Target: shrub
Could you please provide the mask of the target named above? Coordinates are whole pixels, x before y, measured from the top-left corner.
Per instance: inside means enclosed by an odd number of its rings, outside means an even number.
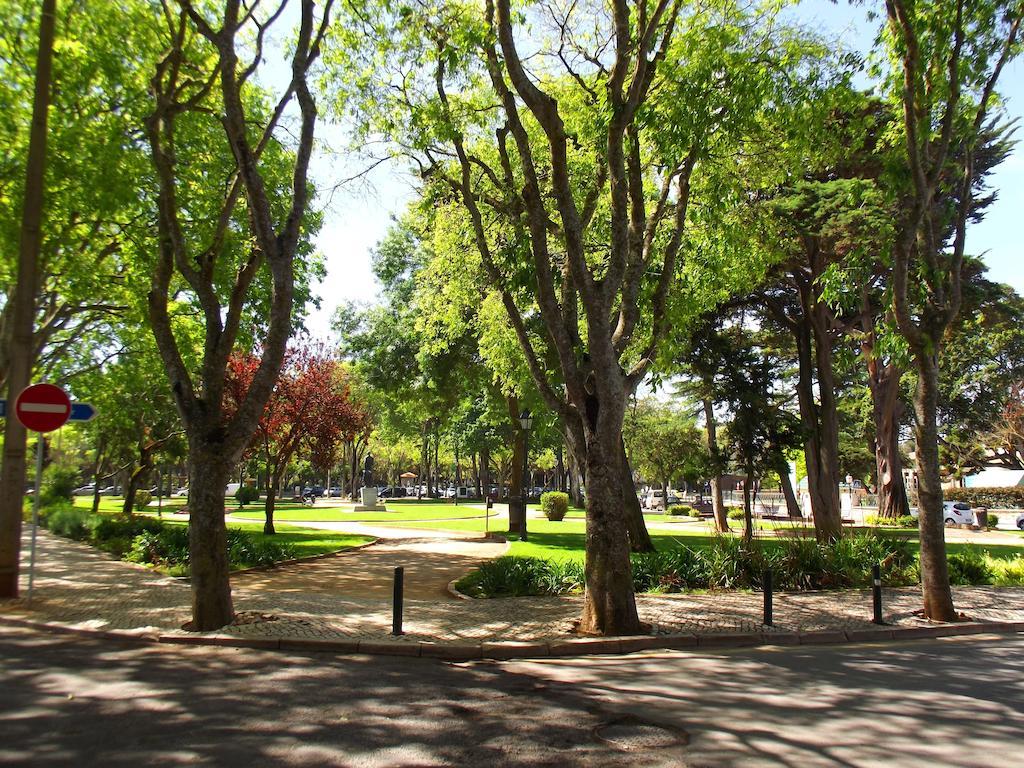
[[[988,511],[985,516],[985,526],[989,528],[994,528],[998,527],[999,520],[998,516]]]
[[[943,491],[944,498],[949,501],[963,501],[975,506],[980,506],[992,508],[1024,508],[1024,487],[1020,486],[1000,488],[981,487],[977,488],[956,488]]]
[[[542,494],[540,500],[542,510],[549,521],[559,521],[563,520],[568,510],[569,500],[568,494],[562,492],[553,491]]]
[[[967,544],[964,549],[948,556],[950,584],[956,585],[987,584],[993,582],[994,574],[989,561],[982,552]]]
[[[865,516],[865,524],[873,526],[905,528],[917,528],[918,524],[916,519],[909,515],[896,517],[897,518],[882,517],[875,515]]]
[[[243,485],[236,492],[235,497],[241,507],[243,507],[247,504],[256,502],[259,498],[259,491],[255,486]]]
[[[123,516],[112,516],[98,515],[90,519],[90,537],[92,541],[100,545],[112,539],[125,538],[132,539],[143,532],[158,533],[165,527],[157,520],[150,518],[131,518]]]
[[[125,557],[128,561],[165,567],[186,565],[189,561],[188,528],[184,526],[159,526],[158,530],[144,531],[135,536]]]
[[[59,504],[47,508],[44,520],[46,526],[53,534],[76,540],[85,540],[89,538],[91,533],[90,519],[92,516],[90,510],[76,508],[69,504]]]
[[[1010,560],[994,560],[992,563],[994,576],[993,583],[1000,586],[1024,586],[1024,556],[1018,555]]]
[[[550,561],[536,558],[505,556],[484,563],[476,570],[458,582],[457,587],[467,594],[480,597],[495,597],[563,594],[581,591],[584,581],[583,566],[575,561]]]
[[[152,499],[152,495],[150,491],[141,489],[136,491],[133,505],[135,510],[140,511],[144,510],[148,506]]]
[[[730,508],[727,514],[728,519],[735,520],[741,520],[745,518],[744,510],[741,508]]]
[[[699,517],[700,513],[692,507],[688,505],[673,505],[668,508],[668,515],[675,516],[684,516]]]
[[[76,471],[69,467],[53,464],[44,471],[41,484],[40,499],[41,506],[51,506],[65,502],[71,502],[73,498],[73,492],[78,483]]]
[[[235,529],[228,529],[227,533],[228,555],[229,561],[232,566],[243,568],[271,565],[279,561],[292,559],[296,556],[294,547],[268,538],[263,538],[258,535]]]

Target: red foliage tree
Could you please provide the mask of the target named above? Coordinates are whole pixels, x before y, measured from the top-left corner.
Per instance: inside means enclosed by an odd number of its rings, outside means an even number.
[[[259,423],[249,450],[261,454],[267,466],[268,476],[264,533],[275,534],[273,516],[282,481],[289,464],[301,446],[307,446],[314,466],[324,470],[335,462],[342,442],[361,429],[367,415],[351,399],[349,386],[340,364],[322,344],[294,346],[288,350],[281,373]],[[229,413],[235,403],[241,402],[259,365],[259,357],[237,353],[229,360],[226,393]]]

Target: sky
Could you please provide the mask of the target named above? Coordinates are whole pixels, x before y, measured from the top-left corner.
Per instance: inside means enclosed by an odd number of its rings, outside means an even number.
[[[317,239],[317,247],[326,259],[327,276],[316,290],[322,306],[311,313],[306,326],[315,338],[330,337],[330,319],[336,307],[343,302],[376,303],[380,288],[372,274],[370,253],[414,195],[414,180],[405,168],[395,164],[379,166],[361,182],[335,189],[325,204],[324,224]],[[967,252],[982,256],[989,268],[989,278],[1009,284],[1024,294],[1024,252],[1021,247],[1024,223],[1024,148],[1020,144],[991,177],[991,185],[998,195],[983,221],[968,229]],[[845,45],[864,52],[870,47],[875,35],[875,25],[866,21],[864,7],[818,0],[806,0],[788,13],[796,21],[827,35],[840,38]],[[1002,72],[999,90],[1006,102],[1008,117],[1020,120],[1024,115],[1024,60],[1018,59]],[[352,175],[359,167],[344,163],[336,153],[318,153],[311,164],[312,175],[319,189],[334,189],[338,180]],[[332,147],[343,143],[343,131],[335,125],[320,132]]]

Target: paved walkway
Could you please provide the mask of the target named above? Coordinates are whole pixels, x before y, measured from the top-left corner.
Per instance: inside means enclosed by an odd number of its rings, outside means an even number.
[[[145,568],[114,560],[88,546],[40,532],[34,604],[29,608],[24,599],[0,602],[0,615],[83,629],[128,631],[142,635],[189,634],[179,629],[190,617],[190,587],[185,581],[161,576]],[[264,573],[233,578],[235,607],[240,619],[219,633],[234,637],[372,641],[388,639],[391,628],[391,598],[372,587],[355,596],[314,582],[335,579],[356,588],[366,576],[359,566],[367,556],[353,553]],[[761,626],[761,593],[730,592],[637,597],[641,619],[651,624],[655,634],[717,635],[724,633],[762,633],[871,630],[871,596],[863,590],[837,592],[777,593],[775,599],[775,627]],[[433,599],[407,598],[403,642],[425,641],[467,643],[502,641],[556,641],[569,639],[583,600],[579,596],[446,601],[436,594]],[[956,588],[957,607],[972,619],[1001,622],[1024,621],[1024,588]],[[886,620],[897,626],[926,626],[919,614],[920,596],[916,589],[890,589],[885,596]],[[407,578],[407,595],[435,594],[435,584],[422,589],[412,567]],[[27,537],[22,580],[27,584]],[[301,589],[294,585],[294,579],[303,579]],[[300,574],[305,569],[319,577]]]

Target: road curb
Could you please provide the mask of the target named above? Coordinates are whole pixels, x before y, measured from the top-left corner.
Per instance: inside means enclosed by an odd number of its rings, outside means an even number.
[[[244,637],[220,633],[172,634],[146,630],[106,630],[67,626],[54,622],[34,621],[0,614],[0,624],[24,627],[54,633],[101,639],[151,644],[230,647],[280,651],[319,652],[342,655],[361,654],[378,656],[434,658],[448,661],[491,660],[549,657],[577,657],[666,650],[717,650],[769,646],[812,645],[839,645],[927,639],[983,634],[1024,634],[1024,622],[977,622],[911,627],[885,627],[843,630],[734,632],[702,635],[687,634],[640,636],[570,638],[547,641],[520,641],[444,642],[409,640]]]

